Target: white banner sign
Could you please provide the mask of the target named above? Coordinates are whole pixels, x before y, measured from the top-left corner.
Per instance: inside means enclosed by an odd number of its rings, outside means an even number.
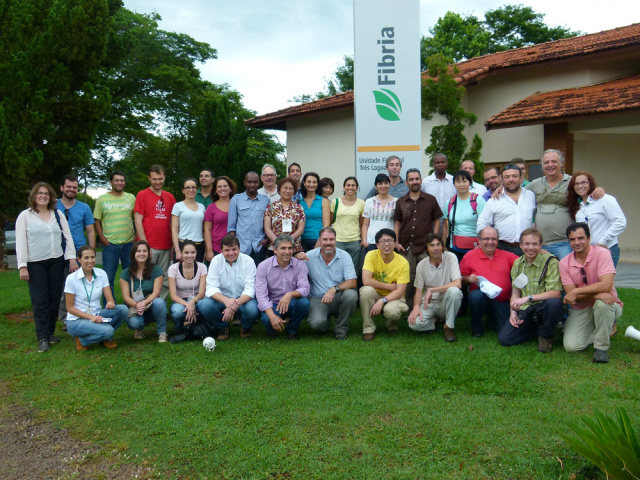
[[[422,155],[421,142],[420,40],[420,9],[419,0],[396,0],[392,2],[380,0],[354,0],[355,36],[355,80],[356,175],[360,184],[360,196],[364,197],[373,185],[375,177],[379,172],[386,173],[386,159],[393,154],[403,159],[402,178],[408,168],[420,168]]]

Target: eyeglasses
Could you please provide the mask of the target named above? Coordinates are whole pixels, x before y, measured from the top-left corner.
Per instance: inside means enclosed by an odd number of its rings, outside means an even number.
[[[580,182],[575,182],[574,185],[577,186],[589,186],[589,181],[584,181]]]
[[[378,242],[378,243],[383,244],[391,244],[395,243],[395,240],[391,239],[380,239]]]
[[[489,242],[498,242],[498,238],[492,237],[480,237],[478,238],[482,241]]]
[[[189,187],[184,187],[184,190],[197,190],[197,187],[195,186],[187,186]]]
[[[38,192],[37,191],[36,196],[47,197],[51,196],[49,192]]]

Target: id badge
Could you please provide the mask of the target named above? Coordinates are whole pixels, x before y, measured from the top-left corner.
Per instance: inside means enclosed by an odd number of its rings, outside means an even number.
[[[290,219],[286,219],[286,218],[282,220],[282,225],[283,233],[291,233],[292,231],[292,220]]]
[[[523,273],[520,274],[520,275],[513,280],[513,286],[521,290],[528,284],[528,277]]]
[[[133,300],[137,303],[143,300],[144,300],[145,297],[142,290],[140,289],[133,292]]]

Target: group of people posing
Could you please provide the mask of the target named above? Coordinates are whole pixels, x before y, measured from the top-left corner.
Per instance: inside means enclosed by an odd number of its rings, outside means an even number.
[[[87,205],[77,200],[78,180],[70,175],[62,179],[60,200],[50,185],[38,182],[31,191],[28,208],[19,215],[16,226],[18,264],[21,278],[29,282],[40,352],[59,340],[54,334],[57,318],[63,320],[79,351],[99,341],[107,348],[116,348],[112,334],[125,320],[135,339],[143,339],[145,324],[156,322],[159,343],[211,336],[228,340],[232,325],[238,324],[241,338],[249,338],[258,319],[265,325],[268,338],[275,338],[282,332],[295,341],[303,320],[320,333],[330,331],[330,317],[338,317],[333,330],[336,339],[346,339],[351,315],[359,303],[363,319],[363,341],[375,340],[375,317],[382,315],[388,333],[394,335],[404,314],[412,331],[434,332],[442,320],[445,341],[456,341],[455,318],[470,308],[472,336],[483,336],[485,325],[496,330],[501,345],[513,345],[538,337],[538,351],[549,352],[566,306],[570,305],[563,342],[568,351],[582,350],[594,343],[594,361],[608,362],[609,339],[623,310],[612,283],[619,254],[617,238],[627,223],[617,201],[598,187],[589,172],[564,175],[562,152],[548,149],[541,158],[544,176],[530,183],[523,181],[523,162],[516,159],[501,170],[493,167],[484,170],[485,186],[473,181],[474,163],[466,160],[455,176],[447,173],[447,158],[442,154],[433,155],[433,173],[423,180],[420,169],[410,168],[401,176],[402,160],[394,155],[387,159],[387,173],[379,174],[365,201],[357,197],[359,186],[355,176],[343,180],[343,195],[331,200],[334,182],[291,163],[286,177],[278,181],[272,164],[244,176],[244,192],[238,194],[233,180],[204,169],[198,179],[185,179],[181,203],[163,188],[166,171],[157,164],[149,170],[150,187],[134,196],[125,192],[125,175],[117,170],[110,175],[111,191],[98,198],[93,214]],[[115,305],[113,290],[119,263],[123,266],[119,281],[125,305]],[[170,295],[175,334],[168,338],[166,297]],[[95,268],[95,234],[103,244],[102,269]]]

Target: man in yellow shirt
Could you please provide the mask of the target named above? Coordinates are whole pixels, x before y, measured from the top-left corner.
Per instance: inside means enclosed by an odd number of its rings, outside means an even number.
[[[409,310],[404,297],[405,291],[410,280],[410,270],[408,261],[400,255],[394,252],[397,238],[395,232],[390,229],[380,229],[375,238],[378,249],[371,251],[366,255],[362,272],[362,278],[364,286],[360,289],[360,308],[363,319],[363,341],[374,341],[376,328],[373,317],[382,314],[385,319],[385,326],[391,335],[396,334],[398,330],[398,321],[403,313]]]

